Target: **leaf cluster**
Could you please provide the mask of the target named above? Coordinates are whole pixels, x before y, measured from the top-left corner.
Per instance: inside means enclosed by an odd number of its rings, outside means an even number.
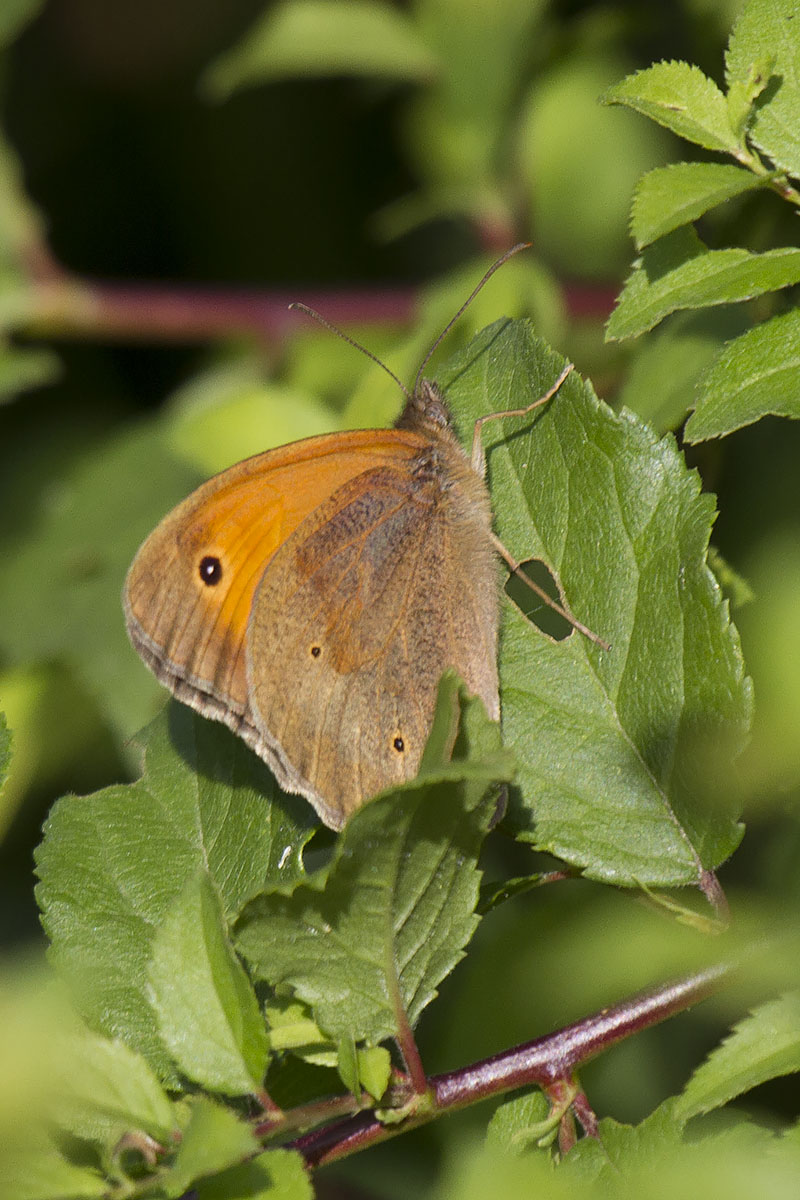
[[[707,325],[703,368],[694,370],[695,407],[683,432],[690,443],[722,436],[770,414],[797,417],[800,317],[786,290],[800,282],[800,251],[792,246],[755,251],[740,247],[709,248],[693,225],[718,206],[749,193],[769,188],[794,207],[800,206],[800,145],[794,132],[800,119],[800,84],[796,69],[796,12],[791,0],[750,0],[731,34],[725,58],[726,92],[697,67],[684,62],[661,62],[628,77],[605,92],[605,103],[625,106],[644,115],[695,145],[733,162],[701,161],[675,163],[646,173],[637,186],[631,214],[631,231],[640,253],[607,326],[607,336],[612,340],[638,337],[677,312],[687,313],[764,297],[757,323],[720,344]],[[680,359],[699,327],[684,320],[651,349],[655,370]],[[683,404],[678,399],[669,419],[674,426],[682,421],[689,406],[685,378]]]
[[[481,875],[478,859],[504,790],[501,830],[529,852],[546,850],[586,876],[624,886],[693,884],[714,895],[708,881],[742,836],[737,810],[723,784],[724,762],[739,749],[749,718],[750,695],[735,630],[705,556],[713,509],[673,445],[631,419],[613,415],[573,373],[531,430],[511,418],[486,441],[500,533],[515,553],[525,547],[551,564],[573,609],[606,635],[613,648],[607,652],[574,632],[560,641],[548,637],[507,599],[500,659],[506,747],[478,701],[461,699],[456,680],[446,681],[419,780],[367,804],[348,824],[327,861],[312,871],[305,865],[316,824],[306,803],[280,793],[266,768],[226,731],[175,705],[147,731],[142,779],[55,805],[38,856],[39,900],[55,966],[72,987],[83,1018],[93,1030],[126,1043],[119,1055],[140,1054],[163,1087],[185,1094],[169,1131],[131,1113],[124,1135],[117,1120],[98,1118],[106,1186],[177,1196],[189,1181],[228,1172],[254,1155],[253,1128],[235,1108],[246,1097],[263,1111],[255,1123],[265,1137],[321,1120],[330,1081],[286,1107],[298,1062],[341,1080],[334,1114],[380,1103],[389,1123],[418,1118],[425,1078],[411,1030],[461,957],[477,928]],[[443,369],[440,377],[464,430],[503,395],[521,399],[542,391],[561,363],[524,322],[497,322]],[[133,1176],[118,1155],[134,1132],[157,1142],[152,1164],[136,1157]],[[205,1164],[187,1157],[190,1147],[216,1145],[218,1121],[222,1149]],[[666,592],[675,606],[653,636]]]

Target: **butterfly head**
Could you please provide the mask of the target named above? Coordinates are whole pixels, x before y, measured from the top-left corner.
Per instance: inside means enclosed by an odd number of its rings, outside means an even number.
[[[402,413],[395,423],[395,428],[412,430],[431,434],[435,436],[452,429],[451,415],[443,395],[435,383],[422,379],[416,389],[408,397]]]

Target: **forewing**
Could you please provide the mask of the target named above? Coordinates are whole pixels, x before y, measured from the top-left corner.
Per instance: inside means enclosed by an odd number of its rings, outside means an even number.
[[[207,482],[171,512],[142,545],[131,567],[125,584],[124,603],[128,630],[135,648],[163,683],[198,710],[238,728],[248,706],[244,648],[247,624],[255,590],[271,557],[286,538],[329,495],[374,462],[401,460],[418,451],[418,438],[380,429],[312,438],[247,459]],[[200,568],[204,560],[219,561],[218,579],[211,583]]]

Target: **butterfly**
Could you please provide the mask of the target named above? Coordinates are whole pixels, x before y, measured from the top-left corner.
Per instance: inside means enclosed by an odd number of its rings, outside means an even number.
[[[250,457],[208,480],[164,518],[139,549],[126,578],[123,600],[127,629],[134,648],[157,677],[178,699],[232,729],[268,764],[283,789],[307,797],[325,824],[338,830],[368,797],[415,777],[434,714],[439,680],[445,669],[453,668],[495,721],[500,717],[497,666],[498,592],[497,550],[518,567],[494,536],[478,423],[471,457],[461,448],[442,391],[421,376],[429,354],[393,428],[346,431],[309,438]],[[526,408],[492,416],[520,415],[550,399],[570,370],[569,364],[549,391]],[[495,262],[468,301],[518,245]]]

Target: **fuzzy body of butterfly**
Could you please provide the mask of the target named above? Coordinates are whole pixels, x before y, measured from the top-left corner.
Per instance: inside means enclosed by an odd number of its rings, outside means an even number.
[[[142,659],[172,694],[204,715],[225,723],[267,762],[283,789],[306,796],[326,824],[337,830],[368,797],[415,776],[434,715],[439,679],[447,667],[455,670],[496,721],[500,714],[497,668],[498,582],[491,509],[478,426],[470,460],[456,437],[444,399],[435,385],[419,379],[394,427],[317,436],[268,451],[234,465],[202,485],[167,516],[141,546],[127,575],[123,597],[128,634]],[[547,400],[566,376],[568,366],[549,392],[528,408]]]

